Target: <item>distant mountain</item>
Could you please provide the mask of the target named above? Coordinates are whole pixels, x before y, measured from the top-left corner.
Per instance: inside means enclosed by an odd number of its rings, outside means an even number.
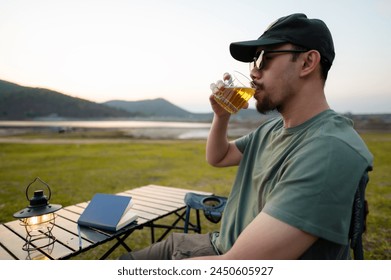
[[[85,119],[116,118],[125,118],[133,116],[128,112],[107,106],[82,99],[73,97],[54,91],[42,88],[25,87],[12,83],[0,80],[0,119],[7,120],[21,120],[41,118],[62,118]]]
[[[177,106],[162,98],[150,100],[132,101],[114,100],[102,103],[105,105],[115,108],[124,110],[140,117],[156,117],[179,118],[192,118],[201,114],[194,114],[187,111]]]
[[[161,98],[152,100],[130,101],[113,100],[101,104],[78,98],[75,98],[49,89],[28,87],[0,80],[0,120],[31,120],[44,119],[48,120],[71,119],[111,119],[115,118],[141,120],[139,119],[159,121],[179,121],[210,122],[213,117],[213,113],[191,113]],[[354,120],[355,128],[361,131],[391,131],[391,114],[347,114],[348,117]],[[231,123],[237,123],[242,127],[257,125],[267,119],[278,115],[277,111],[266,115],[260,115],[255,109],[248,109],[246,110],[241,110],[236,114],[231,117]]]
[[[192,113],[177,106],[162,98],[150,100],[132,101],[114,100],[102,103],[101,104],[78,98],[75,98],[49,89],[28,87],[0,80],[0,120],[20,120],[43,119],[93,119],[116,118],[125,118],[170,121],[185,121],[210,122],[213,117],[213,113]],[[241,110],[239,113],[232,116],[232,121],[245,122],[257,122],[265,117],[259,114],[253,109]]]

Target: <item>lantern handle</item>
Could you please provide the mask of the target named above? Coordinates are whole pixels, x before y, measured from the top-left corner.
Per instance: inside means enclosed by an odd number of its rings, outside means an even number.
[[[37,177],[27,186],[26,191],[26,197],[29,202],[30,200],[30,199],[28,195],[28,191],[31,185],[35,183],[38,180],[47,187],[47,188],[49,192],[49,196],[47,200],[49,201],[51,197],[51,190],[48,184],[42,180],[38,177]]]

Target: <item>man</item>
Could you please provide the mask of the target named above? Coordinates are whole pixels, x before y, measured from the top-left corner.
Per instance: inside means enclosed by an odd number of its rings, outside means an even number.
[[[182,258],[217,259],[348,259],[348,236],[353,198],[360,179],[367,168],[372,165],[373,158],[362,140],[354,130],[351,121],[330,110],[325,97],[324,88],[327,75],[335,56],[332,38],[327,26],[320,20],[307,18],[304,14],[294,14],[279,19],[266,30],[257,40],[233,43],[230,47],[231,56],[240,61],[250,63],[253,82],[256,88],[255,96],[257,110],[262,113],[277,109],[282,117],[265,122],[253,132],[231,143],[226,138],[230,115],[210,97],[214,117],[207,143],[206,158],[211,165],[219,167],[239,165],[238,172],[223,215],[220,232],[207,235],[186,235],[174,234],[164,242],[124,257],[137,259],[156,258],[178,259]],[[221,83],[213,90],[221,90]]]

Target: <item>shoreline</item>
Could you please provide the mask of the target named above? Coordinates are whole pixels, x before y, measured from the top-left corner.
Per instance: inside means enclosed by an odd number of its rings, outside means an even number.
[[[13,127],[8,128],[0,127],[0,143],[23,143],[28,144],[35,143],[39,144],[46,143],[60,144],[73,143],[125,143],[134,140],[206,140],[209,133],[210,126],[205,127],[145,127],[123,128],[95,128],[77,127],[62,129],[50,127]],[[254,129],[254,126],[238,124],[230,124],[228,131],[228,138],[237,138],[247,134]]]

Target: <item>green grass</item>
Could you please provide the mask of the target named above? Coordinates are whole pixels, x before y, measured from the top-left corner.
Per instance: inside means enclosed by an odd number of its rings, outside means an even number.
[[[65,206],[89,200],[95,192],[115,193],[145,185],[154,184],[208,191],[227,196],[237,168],[217,169],[210,166],[205,162],[205,141],[162,141],[132,140],[126,143],[86,144],[0,144],[0,223],[13,220],[12,214],[27,206],[28,202],[25,196],[25,190],[27,186],[34,178],[39,177],[50,185],[52,192],[52,203]],[[144,230],[133,234],[129,242],[132,248],[141,248],[146,246],[149,239],[149,231]],[[94,249],[80,256],[85,259],[96,258],[108,246],[101,246],[105,248]],[[205,230],[211,230],[216,229],[216,225],[208,224]],[[113,257],[118,257],[122,250],[117,250]]]
[[[366,192],[369,205],[369,214],[367,224],[367,231],[364,236],[365,259],[391,259],[391,200],[391,134],[368,134],[361,135],[374,156],[374,170],[370,174],[370,179]]]
[[[13,213],[25,207],[28,203],[25,197],[25,187],[38,176],[52,187],[52,203],[65,206],[89,200],[95,192],[115,193],[145,185],[154,184],[208,191],[221,195],[228,195],[237,168],[214,168],[205,163],[205,141],[182,141],[130,140],[125,143],[79,144],[0,144],[0,223],[13,220]],[[375,157],[375,169],[370,175],[370,182],[366,191],[370,206],[370,213],[368,223],[368,230],[364,237],[365,259],[391,259],[390,240],[391,233],[390,226],[391,211],[390,207],[391,191],[391,134],[367,134],[362,135]],[[149,230],[145,229],[131,235],[127,242],[134,249],[145,247],[149,240]],[[78,256],[79,259],[97,259],[110,244],[90,250]],[[203,221],[204,232],[218,229],[218,225]],[[118,249],[111,257],[116,258],[125,251]]]

